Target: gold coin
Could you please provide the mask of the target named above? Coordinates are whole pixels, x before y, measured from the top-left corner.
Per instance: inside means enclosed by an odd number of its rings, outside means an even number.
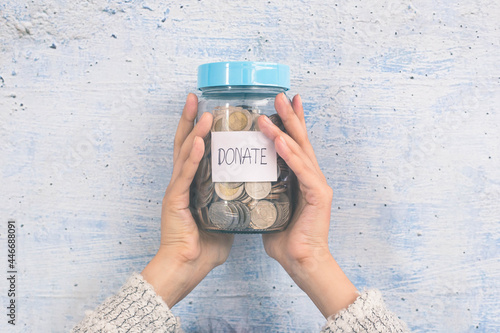
[[[243,184],[238,187],[228,187],[223,183],[215,183],[215,191],[220,198],[224,200],[233,200],[237,198],[242,194],[243,190]]]
[[[229,128],[234,131],[240,131],[244,129],[244,128],[247,124],[248,120],[245,115],[241,112],[233,112],[229,117]]]
[[[250,129],[253,123],[253,118],[247,110],[243,109],[235,109],[237,110],[232,110],[228,118],[228,126],[230,130],[235,131],[246,131]]]

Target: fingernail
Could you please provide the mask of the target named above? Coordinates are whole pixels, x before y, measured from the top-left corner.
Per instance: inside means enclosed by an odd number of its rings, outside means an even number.
[[[286,95],[284,94],[286,93],[282,93],[282,97],[281,97],[283,101],[287,103],[288,104],[290,104],[290,102]]]
[[[272,121],[270,120],[268,116],[264,115],[265,122],[270,125],[273,125]]]
[[[209,117],[209,112],[204,112],[200,118],[200,122],[201,120],[202,119],[203,119],[207,117]]]

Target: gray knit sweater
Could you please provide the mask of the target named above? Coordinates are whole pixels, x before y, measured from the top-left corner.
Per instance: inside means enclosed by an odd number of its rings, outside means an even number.
[[[182,332],[179,322],[161,298],[154,290],[152,286],[143,279],[141,275],[134,273],[117,294],[109,298],[95,310],[86,314],[86,317],[74,328],[71,332]],[[321,332],[408,332],[405,323],[400,320],[391,312],[385,306],[379,291],[375,290],[370,290],[361,294],[354,303],[334,316],[330,317]]]

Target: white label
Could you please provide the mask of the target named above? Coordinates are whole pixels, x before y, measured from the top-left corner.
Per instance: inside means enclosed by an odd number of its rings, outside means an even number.
[[[212,165],[212,182],[252,182],[277,181],[277,156],[273,141],[267,138],[263,133],[256,131],[237,131],[231,132],[228,131],[224,132],[212,132],[211,143]]]

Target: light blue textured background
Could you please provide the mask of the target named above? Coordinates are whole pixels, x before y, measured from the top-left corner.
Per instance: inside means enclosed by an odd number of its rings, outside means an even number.
[[[292,72],[292,94],[300,92],[305,104],[307,126],[320,163],[335,193],[330,234],[331,250],[357,288],[374,287],[381,289],[388,305],[416,332],[500,332],[500,229],[500,4],[496,1],[272,1],[121,1],[5,0],[0,5],[0,221],[0,271],[6,271],[6,221],[10,218],[18,222],[18,321],[14,330],[6,325],[6,315],[0,316],[0,331],[66,332],[89,311],[120,288],[132,271],[141,271],[158,248],[161,199],[172,169],[173,136],[186,94],[196,88],[196,67],[202,63],[227,60],[277,61],[290,65]],[[237,236],[228,262],[215,270],[185,299],[174,308],[187,332],[200,331],[211,323],[220,331],[230,327],[239,332],[286,331],[315,332],[325,323],[320,313],[277,263],[266,256],[259,235]],[[8,302],[4,277],[0,289],[2,309]]]

